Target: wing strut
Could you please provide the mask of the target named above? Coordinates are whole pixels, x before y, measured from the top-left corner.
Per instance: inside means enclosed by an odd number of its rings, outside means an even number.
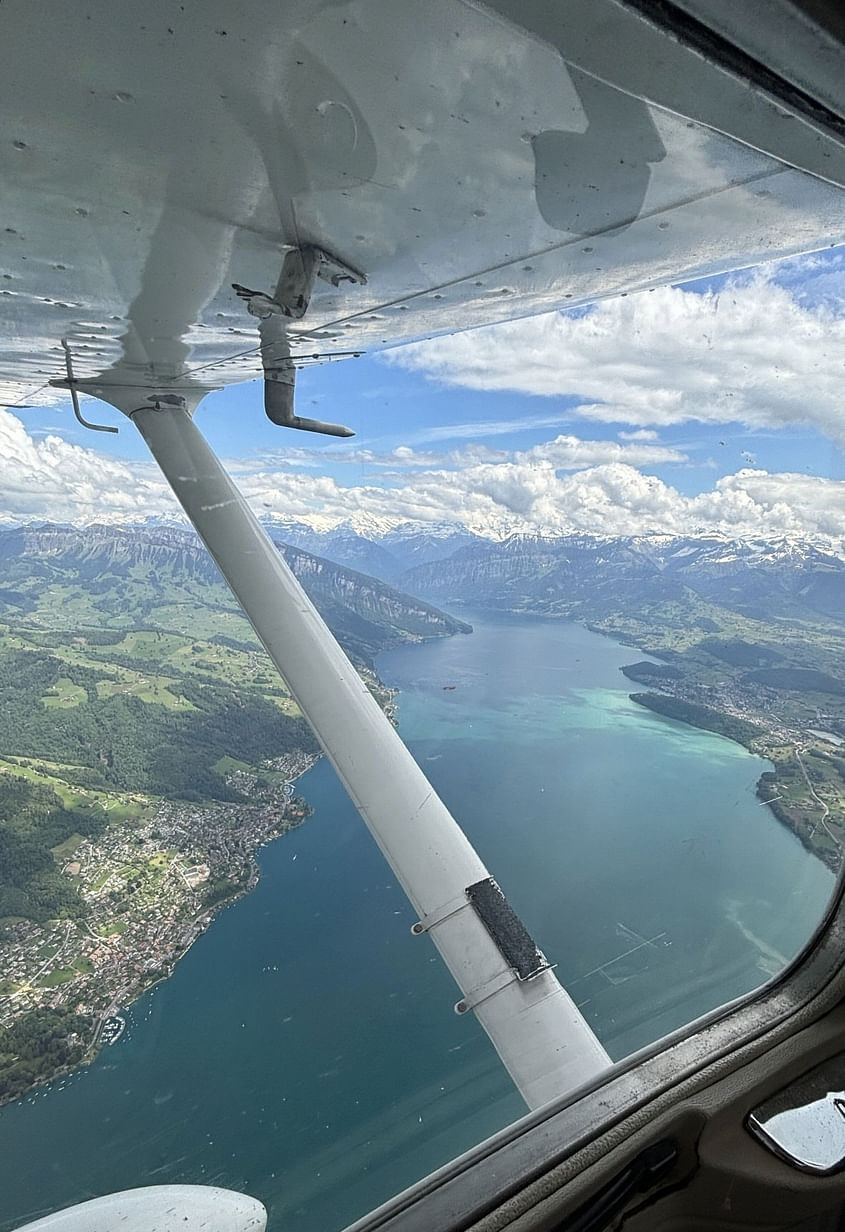
[[[457,1012],[474,1011],[529,1107],[533,1109],[583,1084],[610,1064],[608,1056],[516,916],[465,835],[444,806],[186,411],[169,406],[136,410],[131,417],[297,701],[361,815],[420,917],[414,933],[428,932],[462,991]]]

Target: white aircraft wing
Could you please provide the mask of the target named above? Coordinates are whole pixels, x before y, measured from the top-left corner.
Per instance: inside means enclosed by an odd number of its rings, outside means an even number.
[[[56,399],[46,382],[64,376],[63,338],[72,350],[76,376],[121,403],[177,384],[194,402],[205,390],[261,374],[257,330],[233,284],[272,296],[286,248],[315,245],[365,277],[367,283],[317,281],[306,315],[285,327],[293,358],[377,348],[745,265],[841,240],[845,145],[825,106],[802,107],[799,89],[782,102],[615,0],[501,0],[487,7],[450,0],[419,4],[394,0],[206,0],[203,4],[5,0],[0,14],[1,216],[0,239],[0,402]]]

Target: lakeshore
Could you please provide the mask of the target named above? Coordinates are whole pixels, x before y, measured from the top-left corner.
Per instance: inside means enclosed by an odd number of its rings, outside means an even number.
[[[769,759],[771,768],[763,772],[757,782],[756,793],[760,801],[805,847],[834,873],[839,873],[843,863],[843,839],[845,832],[845,784],[835,762],[817,740],[809,740],[801,730],[758,727],[745,710],[741,716],[694,704],[680,702],[670,694],[630,694],[631,701],[657,714],[699,729],[724,735],[749,751]],[[825,797],[816,790],[804,757],[826,764],[827,776],[817,769],[816,775],[824,784]]]
[[[313,756],[293,753],[268,761],[257,771],[228,757],[220,760],[226,783],[251,804],[174,805],[141,796],[114,793],[87,799],[91,808],[125,810],[127,825],[110,827],[97,839],[75,835],[54,851],[62,872],[78,890],[87,909],[86,918],[35,922],[23,919],[7,921],[0,947],[5,977],[0,986],[0,1028],[31,1021],[33,1036],[42,1037],[44,1023],[53,1025],[47,1050],[39,1044],[40,1062],[20,1066],[16,1074],[0,1076],[0,1104],[96,1058],[104,1040],[103,1025],[159,981],[169,978],[180,960],[223,908],[254,889],[258,879],[257,849],[304,821],[309,807],[294,797],[294,781],[313,764]],[[845,797],[836,734],[825,730],[799,730],[784,717],[771,723],[772,693],[739,685],[735,676],[714,687],[690,673],[687,658],[659,643],[656,651],[631,631],[625,639],[664,659],[619,664],[616,670],[661,692],[628,694],[631,702],[666,719],[722,735],[769,762],[756,781],[756,798],[834,873],[841,865]],[[368,679],[391,720],[396,721],[397,691],[368,672]],[[43,762],[8,757],[0,766],[5,775],[48,771]],[[450,681],[439,685],[442,694],[457,693],[461,686]],[[819,763],[830,771],[818,791]],[[592,626],[594,634],[612,639],[612,630]],[[526,617],[531,628],[542,626],[542,618]],[[27,1055],[26,1035],[14,1049]],[[647,942],[636,932],[637,950]]]
[[[252,802],[248,805],[217,802],[199,807],[118,794],[93,802],[101,807],[128,810],[128,825],[108,828],[103,836],[92,840],[76,835],[54,853],[87,907],[86,918],[39,922],[8,920],[0,947],[6,977],[0,987],[0,1028],[31,1021],[34,1036],[43,1036],[43,1023],[53,1024],[49,1050],[39,1046],[41,1061],[0,1078],[0,1104],[96,1058],[104,1041],[103,1025],[160,981],[171,977],[177,964],[223,909],[254,889],[259,873],[255,855],[259,848],[301,823],[310,812],[303,800],[294,798],[294,781],[313,765],[313,755],[290,754],[265,762],[259,771],[224,757],[225,782]],[[808,739],[782,723],[766,727],[759,697],[721,684],[720,709],[701,704],[702,689],[677,667],[678,655],[670,655],[665,662],[620,663],[615,669],[662,691],[627,695],[632,703],[668,720],[722,735],[769,761],[756,781],[756,798],[834,873],[841,863],[841,825],[845,812],[843,792],[827,781],[820,797],[803,758],[822,757],[815,746],[825,739],[836,752],[836,734],[810,730]],[[374,674],[380,701],[392,721],[396,722],[397,689],[382,684]],[[6,774],[35,769],[43,775],[44,764],[9,758],[0,768]],[[443,694],[457,693],[461,686],[450,681],[439,686]],[[609,630],[593,628],[593,634],[612,639]],[[527,617],[528,627],[540,627],[542,619]],[[636,932],[637,950],[647,941]],[[26,1036],[17,1049],[27,1055]],[[435,762],[443,755],[437,752],[425,760]]]
[[[324,758],[298,782],[313,817],[258,853],[261,881],[200,936],[172,973],[128,1008],[123,1037],[86,1068],[0,1110],[0,1149],[9,1170],[0,1231],[87,1196],[141,1183],[211,1183],[243,1189],[265,1200],[276,1223],[316,1232],[341,1226],[522,1114],[523,1106],[476,1022],[454,1014],[455,987],[426,938],[411,937],[414,914]],[[630,648],[570,624],[515,620],[477,623],[473,636],[392,651],[378,659],[379,675],[396,690],[401,733],[614,1057],[620,1057],[766,981],[798,952],[823,914],[833,875],[760,805],[754,787],[768,764],[722,737],[649,715],[630,701],[618,668],[631,660]]]
[[[62,854],[61,872],[72,880],[87,910],[83,917],[36,922],[23,919],[7,921],[0,949],[4,977],[0,989],[0,1028],[11,1029],[24,1063],[2,1074],[0,1105],[95,1059],[104,1043],[116,1043],[122,1032],[106,1031],[109,1022],[124,1021],[119,1014],[156,983],[171,976],[175,966],[223,909],[254,889],[259,877],[258,849],[302,823],[310,813],[307,804],[294,794],[294,782],[313,765],[315,757],[292,753],[267,764],[263,780],[243,769],[231,769],[228,778],[254,803],[197,806],[145,800],[145,814],[122,826],[110,827],[94,841],[77,835]],[[41,1040],[43,1024],[55,1024],[56,1043],[46,1052],[41,1044],[31,1064],[27,1064],[27,1035]]]

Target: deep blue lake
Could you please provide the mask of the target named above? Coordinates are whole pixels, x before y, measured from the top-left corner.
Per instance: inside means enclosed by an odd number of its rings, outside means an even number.
[[[525,1111],[479,1027],[452,1011],[458,993],[427,939],[410,936],[414,916],[327,763],[321,762],[299,782],[315,814],[306,824],[262,851],[259,887],[220,915],[166,981],[128,1010],[128,1031],[87,1070],[0,1111],[0,1230],[56,1208],[119,1188],[166,1182],[214,1183],[248,1190],[269,1205],[272,1229],[334,1230]],[[662,718],[633,705],[619,666],[643,655],[569,623],[486,617],[474,620],[475,633],[391,652],[378,662],[382,678],[398,688],[401,733],[613,1056],[620,1057],[763,982],[797,953],[820,921],[834,878],[755,798],[754,787],[766,764],[727,740]]]

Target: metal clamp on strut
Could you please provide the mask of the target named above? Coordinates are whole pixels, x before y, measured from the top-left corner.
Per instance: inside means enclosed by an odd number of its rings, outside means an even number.
[[[462,896],[453,899],[439,908],[434,912],[423,916],[411,926],[411,933],[415,936],[422,935],[446,920],[457,914],[471,905],[468,897]]]
[[[260,346],[264,373],[264,407],[268,418],[276,425],[341,437],[350,437],[355,433],[346,426],[298,416],[294,411],[296,360],[291,354],[286,322],[303,318],[308,309],[315,280],[318,276],[337,287],[343,282],[366,285],[366,277],[336,257],[313,245],[288,248],[284,256],[280,275],[272,295],[233,283],[233,290],[246,304],[248,312],[259,319]]]

